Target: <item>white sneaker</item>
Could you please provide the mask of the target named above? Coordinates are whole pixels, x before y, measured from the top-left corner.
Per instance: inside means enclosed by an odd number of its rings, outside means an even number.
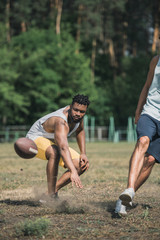
[[[122,202],[122,204],[128,207],[131,207],[132,205],[132,201],[135,195],[134,189],[132,188],[127,188],[129,189],[125,189],[125,190],[119,197],[119,198]]]
[[[121,200],[119,198],[116,203],[115,212],[116,213],[121,214],[125,214],[126,216],[127,213],[126,208],[127,207],[123,205]]]
[[[57,201],[59,197],[58,198],[58,193],[52,194],[53,195],[49,195],[45,193],[43,194],[42,194],[40,199],[39,200],[40,203],[45,203],[50,202]]]

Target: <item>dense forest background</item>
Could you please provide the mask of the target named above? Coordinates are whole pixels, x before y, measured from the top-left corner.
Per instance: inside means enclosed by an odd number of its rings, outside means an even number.
[[[70,103],[73,96],[78,93],[87,94],[92,102],[88,110],[88,115],[96,116],[96,125],[107,125],[110,116],[114,116],[116,123],[120,126],[126,126],[128,117],[134,115],[139,95],[146,78],[150,60],[154,55],[159,53],[160,0],[117,0],[39,0],[35,1],[29,0],[0,0],[0,68],[0,120],[1,126],[6,125],[30,125],[38,118]]]

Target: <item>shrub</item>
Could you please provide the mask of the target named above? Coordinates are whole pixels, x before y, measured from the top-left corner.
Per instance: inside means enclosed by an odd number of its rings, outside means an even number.
[[[16,231],[16,235],[19,236],[32,236],[30,235],[38,236],[42,236],[46,234],[49,226],[50,222],[48,219],[40,218],[39,218],[34,221],[30,220],[26,220],[25,222],[20,223],[15,227]]]

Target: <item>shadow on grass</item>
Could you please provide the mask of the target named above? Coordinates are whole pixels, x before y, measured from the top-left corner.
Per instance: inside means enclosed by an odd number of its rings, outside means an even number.
[[[141,204],[141,205],[143,209],[148,209],[146,208],[150,209],[153,207],[148,204]]]
[[[91,204],[95,206],[97,208],[101,208],[105,214],[105,212],[106,212],[110,213],[112,218],[121,218],[121,217],[120,215],[115,213],[115,209],[116,203],[115,201],[106,201],[108,202],[104,201],[106,202],[92,202]]]
[[[8,205],[12,205],[19,206],[17,205],[21,206],[19,205],[25,205],[33,207],[39,207],[40,205],[40,203],[36,201],[26,200],[14,200],[6,199],[4,200],[0,200],[0,203],[3,204],[4,203]]]
[[[115,213],[116,201],[109,201],[105,202],[92,202],[91,204],[99,208],[103,209],[104,214],[106,212],[110,213],[112,219],[113,218],[119,218],[119,219],[126,216],[125,214],[121,214]],[[131,207],[133,208],[127,208],[127,212],[131,210],[132,209],[136,208],[138,205],[139,204],[135,204]],[[144,206],[142,205],[143,208],[146,208],[145,204]],[[148,208],[148,205],[147,206]]]
[[[104,204],[106,204],[106,208],[105,208],[108,213],[110,213],[112,220],[114,218],[118,219],[122,218],[122,215],[121,215],[117,213],[115,213],[116,201],[109,201]]]

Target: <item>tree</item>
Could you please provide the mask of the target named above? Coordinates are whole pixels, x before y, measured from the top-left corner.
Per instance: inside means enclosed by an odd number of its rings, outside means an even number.
[[[73,39],[70,34],[66,33],[61,35],[61,47],[58,47],[59,39],[57,35],[51,30],[45,30],[40,32],[34,29],[13,38],[12,43],[12,49],[16,52],[15,61],[15,68],[17,69],[18,75],[16,87],[18,93],[22,93],[26,100],[29,104],[28,109],[28,113],[25,117],[25,122],[31,122],[42,115],[55,110],[58,108],[70,103],[73,95],[79,92],[91,96],[95,92],[94,85],[90,83],[90,73],[89,62],[82,53],[76,55],[76,43]],[[94,99],[96,94],[95,94],[90,98]],[[37,40],[41,38],[41,42]]]
[[[111,115],[115,116],[117,123],[125,126],[126,122],[127,114],[134,115],[134,111],[139,92],[133,87],[134,81],[137,84],[142,83],[145,78],[138,66],[144,71],[147,63],[145,59],[151,58],[152,53],[158,52],[159,43],[158,39],[159,29],[159,1],[122,0],[117,1],[103,0],[98,0],[94,1],[88,0],[42,0],[36,1],[26,0],[9,1],[2,0],[0,3],[0,29],[1,33],[0,44],[1,47],[0,52],[3,57],[0,61],[1,74],[2,78],[0,81],[3,89],[7,89],[14,94],[18,94],[19,103],[10,99],[6,104],[8,111],[7,117],[10,122],[13,120],[9,116],[13,115],[17,116],[15,123],[19,123],[23,121],[31,122],[41,115],[51,110],[70,102],[72,95],[76,92],[80,91],[88,94],[92,98],[92,103],[89,109],[89,113],[97,117],[96,124],[104,124]],[[5,90],[1,91],[3,98],[6,102]],[[138,74],[132,73],[133,69],[141,72]],[[13,78],[9,73],[9,69],[13,74]],[[34,112],[31,119],[30,112]],[[4,60],[7,64],[2,64]],[[16,107],[11,108],[11,104]]]
[[[14,123],[17,121],[21,122],[22,119],[20,117],[18,113],[20,111],[26,114],[27,114],[27,106],[28,104],[24,96],[16,91],[16,81],[18,78],[18,73],[17,73],[15,68],[14,67],[14,52],[7,49],[7,47],[5,47],[0,49],[0,56],[1,54],[0,63],[0,94],[1,98],[0,105],[0,119],[3,125],[10,123]]]
[[[159,33],[160,21],[160,1],[156,0],[154,0],[153,2],[152,0],[153,8],[153,23],[154,27],[153,25],[154,31],[153,39],[152,48],[152,52],[155,53],[157,49],[158,51],[159,49],[159,41],[160,37]]]
[[[136,58],[124,57],[121,62],[121,67],[123,70],[123,72],[117,76],[115,80],[114,85],[112,88],[113,92],[111,99],[114,115],[117,124],[121,126],[126,125],[127,125],[127,120],[129,115],[130,116],[134,117],[135,116],[135,112],[138,101],[139,96],[143,86],[146,80],[148,69],[149,64],[151,57],[150,55],[140,55],[140,57]]]

